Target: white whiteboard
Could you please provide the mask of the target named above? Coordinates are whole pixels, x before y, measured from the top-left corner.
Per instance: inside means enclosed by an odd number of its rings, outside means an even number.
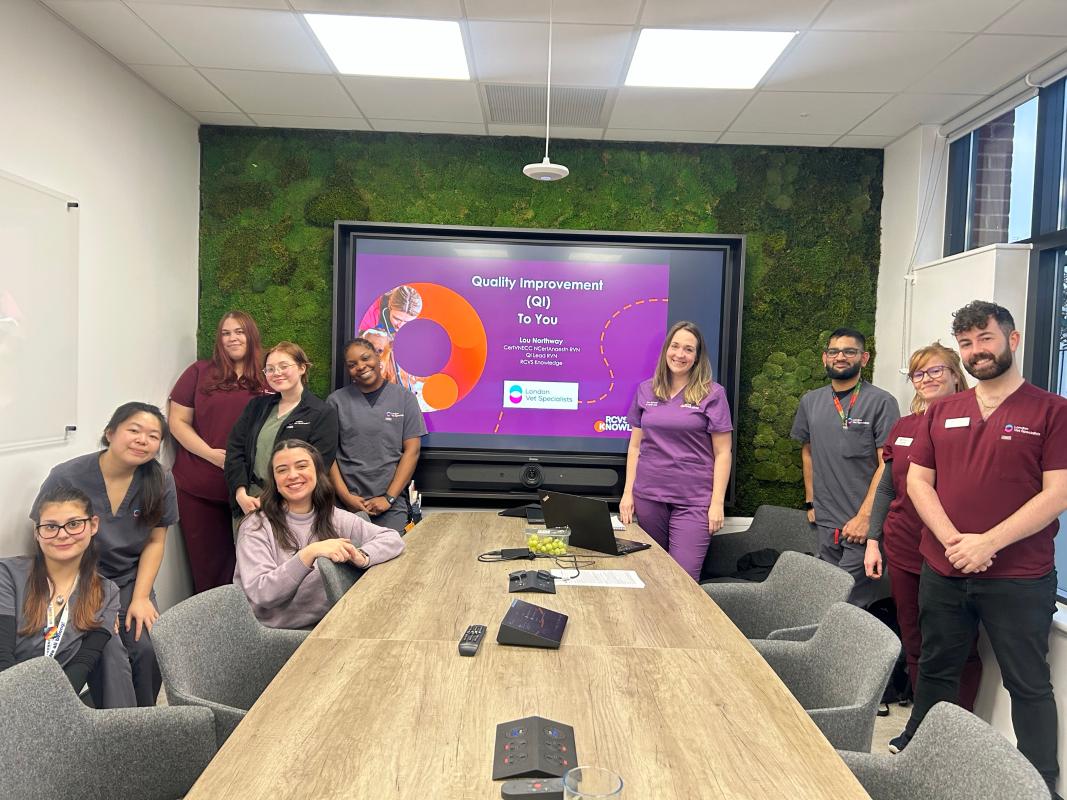
[[[77,297],[78,215],[76,200],[0,170],[0,451],[64,440],[67,426],[75,425],[77,405],[78,311]]]

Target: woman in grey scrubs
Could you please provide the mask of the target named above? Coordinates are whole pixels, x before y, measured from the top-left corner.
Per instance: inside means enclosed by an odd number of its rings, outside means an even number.
[[[337,411],[340,430],[336,460],[331,469],[331,481],[340,502],[348,510],[368,513],[372,522],[403,533],[408,523],[409,508],[406,493],[418,460],[422,437],[427,431],[418,400],[409,390],[386,380],[379,355],[371,342],[363,338],[355,338],[345,348],[345,362],[351,384],[328,395],[327,403]]]
[[[142,402],[128,402],[117,409],[103,432],[103,451],[80,456],[54,467],[41,489],[40,498],[59,485],[71,485],[87,493],[101,520],[96,540],[100,555],[99,572],[118,586],[120,594],[119,633],[128,654],[138,706],[154,705],[162,682],[150,636],[151,628],[158,617],[153,586],[162,561],[167,528],[178,520],[175,487],[170,473],[155,459],[168,430],[160,409]],[[94,701],[101,702],[104,683],[111,663],[105,661],[89,681]]]
[[[61,665],[76,692],[80,692],[116,630],[119,607],[119,590],[113,582],[99,576],[95,539],[99,526],[90,498],[82,491],[69,486],[58,486],[42,494],[33,511],[35,542],[34,555],[0,559],[0,671],[20,662],[43,656],[53,658]],[[133,705],[133,692],[127,674],[124,686],[104,693],[111,706]]]

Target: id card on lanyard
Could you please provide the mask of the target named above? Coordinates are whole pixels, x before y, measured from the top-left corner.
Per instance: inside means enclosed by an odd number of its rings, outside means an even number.
[[[58,623],[55,618],[53,602],[48,603],[46,615],[46,625],[43,631],[45,657],[55,658],[61,643],[62,638],[68,623],[69,611],[71,602],[69,596],[63,607]],[[74,587],[72,587],[70,594],[72,594]]]
[[[833,401],[837,412],[840,417],[842,425],[842,429],[847,429],[852,419],[852,410],[855,405],[859,395],[862,382],[860,380],[852,391],[848,407],[847,413],[836,393],[832,393]]]

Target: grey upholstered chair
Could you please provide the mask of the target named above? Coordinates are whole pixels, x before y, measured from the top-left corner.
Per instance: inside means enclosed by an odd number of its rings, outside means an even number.
[[[873,800],[1048,800],[1050,794],[1040,774],[1010,742],[983,721],[956,705],[939,702],[927,715],[907,748],[897,755],[873,755],[869,753],[845,752],[839,753]]]
[[[831,606],[810,640],[801,642],[793,641],[755,640],[753,644],[812,718],[832,745],[840,749],[869,752],[877,709],[900,650],[900,641],[888,627],[864,610],[840,601]]]
[[[766,580],[759,583],[708,583],[701,586],[748,639],[783,638],[801,639],[809,638],[832,604],[846,600],[854,582],[848,573],[836,566],[798,552],[783,552]]]
[[[213,717],[206,709],[164,707],[94,710],[86,707],[78,698],[56,660],[42,657],[20,663],[0,673],[0,703],[4,731],[0,741],[0,797],[24,800],[74,800],[78,798],[107,798],[111,800],[171,800],[185,795],[216,752],[216,732]]]
[[[347,562],[338,564],[325,557],[318,557],[315,561],[319,574],[324,586],[329,605],[331,609],[362,576],[365,570]]]
[[[173,705],[197,705],[211,709],[215,716],[220,747],[272,679],[306,637],[308,632],[267,628],[256,620],[246,597],[240,587],[230,584],[193,596],[162,614],[153,627],[152,635],[168,700]]]
[[[743,531],[716,534],[712,539],[702,569],[702,579],[728,577],[736,571],[738,559],[747,553],[766,548],[772,548],[783,552],[792,551],[813,554],[817,552],[817,529],[808,522],[805,511],[769,505],[762,505],[757,508],[749,528]]]

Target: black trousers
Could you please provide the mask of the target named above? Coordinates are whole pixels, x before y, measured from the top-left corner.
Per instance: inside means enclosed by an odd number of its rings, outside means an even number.
[[[1036,579],[984,578],[946,578],[923,564],[919,592],[919,615],[922,643],[914,707],[905,732],[913,735],[929,710],[939,701],[958,702],[960,677],[981,621],[1001,669],[1004,685],[1010,696],[1013,726],[1020,752],[1033,764],[1050,786],[1054,786],[1059,772],[1057,757],[1057,714],[1047,657],[1052,618],[1056,608],[1056,570]]]

